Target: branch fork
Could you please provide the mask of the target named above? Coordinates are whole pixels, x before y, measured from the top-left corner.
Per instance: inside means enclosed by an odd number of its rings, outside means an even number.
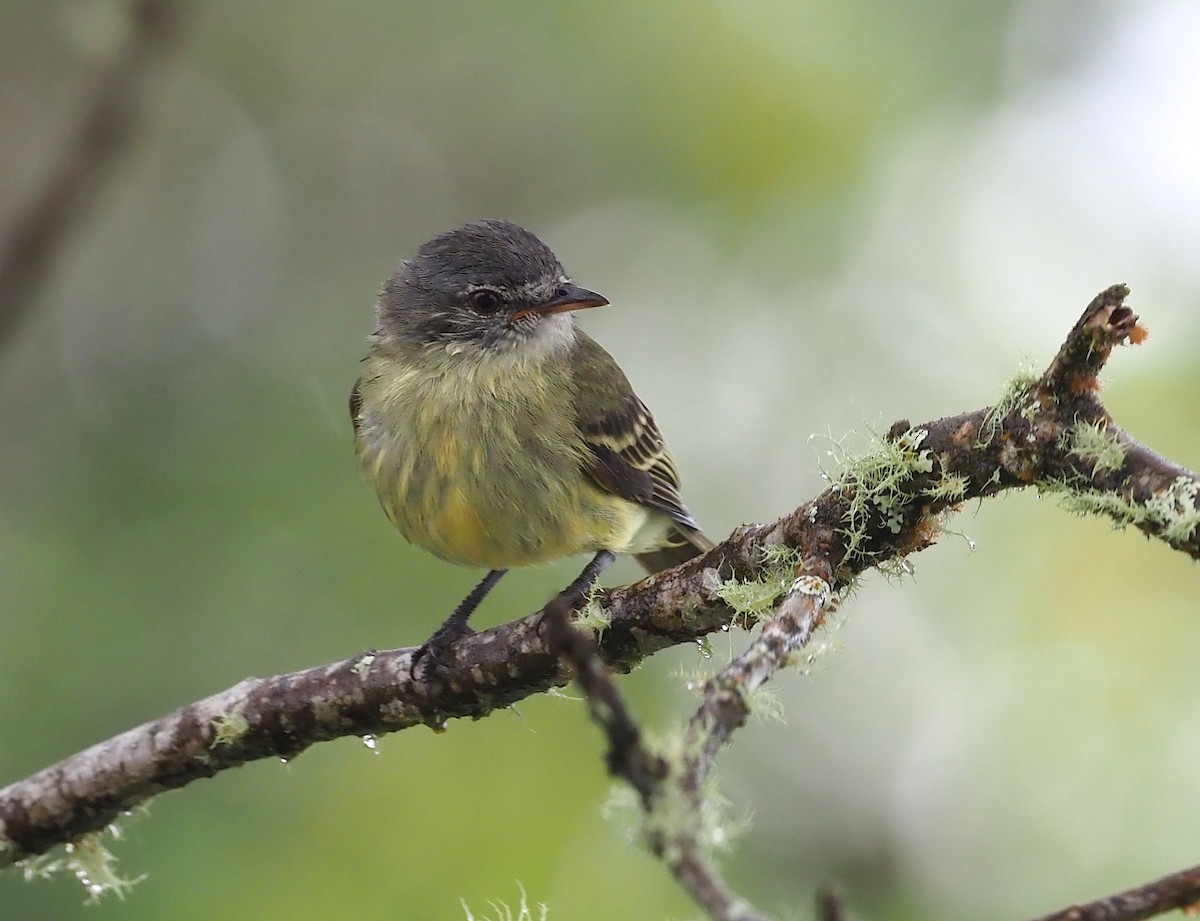
[[[103,829],[123,812],[163,792],[262,757],[294,758],[312,744],[348,735],[367,737],[461,717],[479,718],[532,694],[579,680],[593,718],[608,739],[608,768],[636,790],[646,814],[646,841],[700,906],[716,921],[766,921],[766,916],[730,891],[711,862],[702,825],[705,783],[716,755],[749,715],[751,695],[811,641],[843,592],[866,569],[898,565],[940,537],[942,518],[969,500],[1031,485],[1063,496],[1069,510],[1106,515],[1118,527],[1132,525],[1194,559],[1200,559],[1200,477],[1139,444],[1118,427],[1099,400],[1097,376],[1118,344],[1143,342],[1146,332],[1124,302],[1129,289],[1117,284],[1100,293],[1086,309],[1043,376],[1016,382],[996,405],[914,426],[905,419],[892,426],[877,453],[850,463],[844,475],[819,495],[773,524],[741,526],[717,547],[683,565],[627,586],[600,590],[592,597],[607,625],[597,637],[571,625],[571,612],[552,602],[546,609],[458,641],[451,659],[431,677],[412,673],[413,648],[369,651],[335,663],[264,679],[253,678],[88,749],[0,790],[0,869]],[[709,680],[674,752],[653,751],[612,679],[660,649],[697,640],[742,621],[730,587],[774,583],[776,597],[758,635],[744,652]],[[1200,900],[1200,870],[1194,868],[1109,899],[1071,908],[1041,921],[1128,921]],[[823,892],[818,901],[821,918],[843,917],[839,899]]]

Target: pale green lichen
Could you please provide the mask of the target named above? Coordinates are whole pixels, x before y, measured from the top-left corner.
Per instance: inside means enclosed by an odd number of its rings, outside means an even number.
[[[698,794],[683,789],[674,779],[687,769],[687,765],[702,757],[701,749],[708,733],[679,731],[657,742],[647,741],[643,744],[663,758],[667,765],[667,776],[659,788],[650,810],[641,816],[640,833],[647,842],[656,842],[664,848],[664,856],[670,861],[668,850],[675,842],[683,839],[694,840],[704,852],[727,850],[749,825],[748,816],[734,817],[731,813],[731,802],[719,792],[714,774],[709,772]]]
[[[735,579],[714,582],[709,588],[736,612],[735,626],[750,626],[769,614],[773,609],[777,600],[788,591],[795,580],[800,554],[796,548],[778,545],[765,548],[762,552],[762,573],[758,579],[743,581]]]
[[[365,677],[376,657],[373,653],[363,653],[351,668],[351,669],[360,680]]]
[[[1181,475],[1166,489],[1154,496],[1146,502],[1146,509],[1152,520],[1161,526],[1161,532],[1166,540],[1173,543],[1183,543],[1192,539],[1200,525],[1200,511],[1196,506],[1196,499],[1200,485],[1188,477]]]
[[[642,833],[642,823],[644,815],[640,798],[636,790],[627,783],[615,783],[610,787],[608,795],[600,810],[601,817],[616,826],[627,841],[631,843],[638,842]]]
[[[981,448],[989,445],[999,432],[1006,417],[1020,406],[1020,413],[1027,418],[1036,410],[1037,401],[1029,399],[1030,389],[1040,379],[1039,375],[1032,371],[1030,363],[1026,360],[1018,372],[1006,385],[1001,395],[989,410],[980,427],[976,445]]]
[[[758,580],[744,581],[733,579],[721,583],[716,592],[721,599],[736,611],[747,625],[770,613],[776,600],[786,591],[792,579],[788,578],[781,579],[770,576]]]
[[[794,574],[801,561],[801,553],[797,548],[781,544],[774,544],[764,547],[761,551],[761,558],[765,566],[775,570],[786,570]]]
[[[1092,463],[1094,473],[1098,475],[1118,471],[1124,464],[1127,450],[1112,435],[1103,421],[1096,422],[1079,422],[1072,426],[1065,432],[1060,446],[1071,454]]]
[[[588,599],[572,620],[573,625],[579,628],[593,632],[598,640],[611,624],[611,616],[606,612],[593,595],[589,595]]]
[[[42,855],[17,864],[26,880],[46,879],[64,872],[69,873],[83,885],[88,895],[86,904],[94,904],[107,895],[114,895],[121,901],[132,887],[145,879],[145,874],[129,880],[116,873],[116,858],[101,842],[101,832],[87,834],[64,846],[61,853]],[[116,839],[120,838],[119,827],[110,824],[103,832]]]
[[[856,554],[866,537],[868,526],[875,516],[881,515],[888,530],[895,534],[901,532],[906,514],[916,496],[909,490],[913,476],[932,473],[934,465],[930,450],[920,448],[928,433],[926,429],[912,428],[891,439],[876,438],[875,450],[859,456],[842,458],[842,482],[847,483],[853,490],[844,520],[845,526],[842,532],[846,540],[848,555]]]
[[[1096,515],[1108,518],[1116,531],[1131,525],[1145,528],[1154,532],[1170,543],[1181,544],[1192,540],[1200,528],[1200,510],[1196,506],[1196,499],[1200,491],[1200,484],[1186,476],[1179,476],[1167,487],[1141,504],[1114,493],[1075,489],[1063,483],[1052,481],[1038,484],[1041,493],[1058,495],[1061,507],[1070,512],[1081,515]]]
[[[679,665],[671,674],[671,678],[688,693],[699,693],[705,689],[710,678],[709,672],[704,667],[686,667]]]
[[[937,482],[925,489],[923,494],[935,500],[955,503],[962,499],[966,494],[970,486],[970,478],[964,474],[942,473]]]
[[[676,780],[701,754],[705,734],[681,731],[661,740],[642,739],[646,748],[662,757],[667,767],[667,775],[657,789],[650,808],[647,812],[638,793],[628,784],[614,785],[602,810],[604,818],[617,824],[631,841],[638,841],[661,853],[665,860],[672,861],[672,852],[682,840],[695,841],[704,852],[728,850],[749,825],[749,816],[736,817],[731,814],[731,803],[718,791],[714,774],[708,774],[699,793],[684,790]],[[687,751],[689,744],[697,750]]]
[[[764,684],[750,691],[747,697],[747,704],[752,715],[762,722],[773,721],[786,724],[786,709],[781,697],[775,689]]]
[[[1130,525],[1136,525],[1146,519],[1146,509],[1117,494],[1074,489],[1058,481],[1048,481],[1037,484],[1040,495],[1057,495],[1061,509],[1080,516],[1095,515],[1108,518],[1114,530],[1121,530]]]
[[[534,915],[527,902],[527,895],[522,885],[518,883],[520,894],[520,902],[514,915],[512,908],[505,902],[491,899],[488,903],[490,911],[494,913],[478,918],[472,912],[465,899],[461,899],[460,903],[465,915],[466,921],[534,921]],[[538,921],[545,921],[548,917],[548,906],[543,903],[537,903]]]
[[[240,710],[235,708],[224,712],[212,719],[211,724],[214,730],[212,742],[210,748],[232,745],[245,735],[249,728],[248,722]]]
[[[894,585],[902,583],[907,578],[915,576],[915,566],[904,556],[893,556],[878,562],[875,567],[888,582]]]

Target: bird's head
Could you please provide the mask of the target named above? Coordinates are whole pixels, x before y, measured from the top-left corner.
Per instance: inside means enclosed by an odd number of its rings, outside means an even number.
[[[535,235],[511,222],[487,219],[436,236],[421,247],[384,286],[378,304],[378,339],[457,354],[494,354],[551,348],[572,342],[574,330],[570,311],[608,304],[603,296],[575,284],[565,273],[555,254]]]

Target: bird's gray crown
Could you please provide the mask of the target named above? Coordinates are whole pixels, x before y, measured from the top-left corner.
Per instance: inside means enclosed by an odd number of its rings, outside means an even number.
[[[562,266],[550,248],[531,232],[512,222],[500,220],[483,220],[438,235],[420,247],[405,273],[411,283],[433,289],[461,291],[473,285],[492,285],[514,291],[546,279],[556,279],[563,274]]]
[[[509,319],[517,311],[546,301],[568,280],[557,257],[537,236],[516,224],[502,220],[482,220],[436,236],[421,246],[385,285],[379,299],[377,339],[399,340],[423,347],[436,347],[440,344],[474,342],[492,350],[510,348],[537,337],[538,326],[569,327],[573,321],[566,317],[542,318],[530,316],[514,322]],[[484,302],[489,309],[479,310],[480,289],[495,293],[495,302]]]

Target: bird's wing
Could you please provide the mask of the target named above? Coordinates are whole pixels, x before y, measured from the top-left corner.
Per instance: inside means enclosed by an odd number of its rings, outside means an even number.
[[[600,345],[580,331],[577,335],[573,372],[577,389],[576,410],[577,425],[590,453],[584,464],[585,471],[597,485],[614,494],[665,514],[686,528],[699,530],[699,526],[684,504],[679,491],[679,476],[673,460],[652,413],[638,397],[615,361]]]
[[[353,427],[355,434],[358,434],[361,424],[361,412],[363,400],[361,389],[362,382],[360,378],[355,384],[350,394],[349,401],[349,409]]]

